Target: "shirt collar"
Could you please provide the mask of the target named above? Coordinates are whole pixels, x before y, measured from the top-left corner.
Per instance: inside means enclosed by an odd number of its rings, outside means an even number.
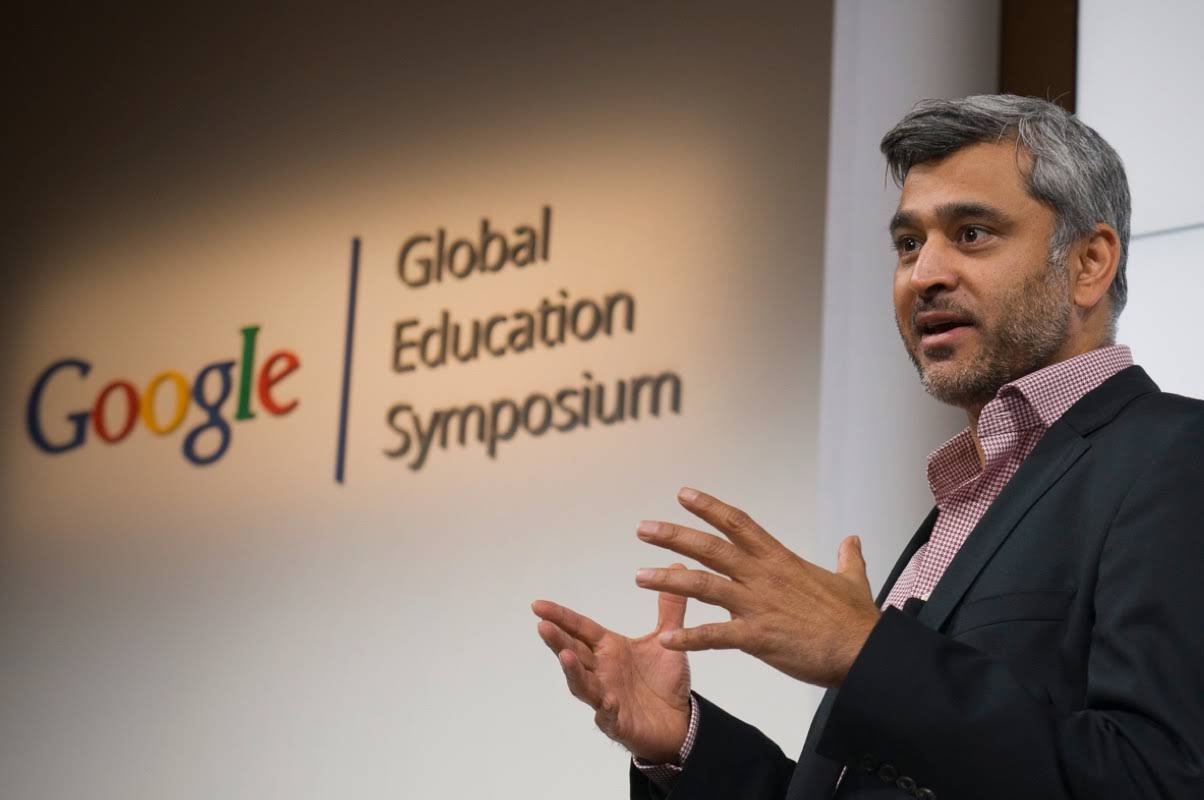
[[[1091,351],[1032,372],[1001,387],[994,398],[983,408],[978,421],[978,433],[981,442],[989,437],[1034,428],[1047,429],[1081,398],[1116,373],[1133,364],[1130,349],[1123,345],[1114,345]],[[927,457],[929,486],[938,502],[982,471],[968,426]]]
[[[1015,392],[1026,399],[1044,427],[1048,428],[1082,397],[1118,372],[1133,365],[1131,350],[1125,345],[1113,345],[1088,352],[1030,373],[1002,387],[992,403],[998,402],[1005,393]]]

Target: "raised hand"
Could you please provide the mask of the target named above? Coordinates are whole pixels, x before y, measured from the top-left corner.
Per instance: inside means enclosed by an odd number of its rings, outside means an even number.
[[[725,534],[726,538],[665,522],[641,522],[637,535],[643,540],[694,559],[715,571],[642,569],[637,572],[636,584],[721,606],[731,614],[731,621],[663,632],[658,639],[672,650],[739,649],[802,681],[826,687],[840,686],[881,614],[872,597],[858,538],[849,536],[840,544],[837,572],[825,570],[797,556],[760,527],[747,514],[708,495],[684,488],[678,498],[684,507]]]
[[[684,621],[686,598],[665,592],[658,597],[658,618],[655,630],[634,640],[608,630],[587,617],[549,601],[536,600],[531,608],[542,621],[538,625],[539,636],[557,656],[572,694],[595,710],[595,723],[607,736],[623,745],[636,757],[654,763],[674,762],[686,737],[690,713],[690,677],[686,653],[664,648],[657,637],[681,629]],[[669,571],[685,571],[684,565],[674,564]]]

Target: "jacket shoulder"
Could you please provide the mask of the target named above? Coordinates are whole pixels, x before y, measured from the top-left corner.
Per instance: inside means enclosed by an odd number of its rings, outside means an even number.
[[[1158,391],[1138,396],[1118,418],[1131,424],[1149,426],[1155,429],[1180,430],[1184,432],[1194,431],[1199,432],[1204,423],[1204,400],[1166,392]]]

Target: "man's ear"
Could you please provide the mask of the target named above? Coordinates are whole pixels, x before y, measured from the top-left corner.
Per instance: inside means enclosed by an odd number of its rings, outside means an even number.
[[[1119,237],[1114,229],[1105,223],[1099,223],[1093,232],[1083,239],[1071,250],[1069,268],[1073,303],[1083,312],[1090,312],[1107,293],[1115,276],[1120,257],[1120,244]]]

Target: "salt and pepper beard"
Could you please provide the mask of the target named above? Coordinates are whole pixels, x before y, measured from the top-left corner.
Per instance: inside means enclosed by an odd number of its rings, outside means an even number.
[[[946,311],[962,314],[973,320],[982,343],[979,353],[953,372],[930,368],[926,374],[916,351],[921,347],[918,338],[914,344],[900,331],[905,347],[927,392],[942,402],[962,408],[981,406],[992,400],[1002,386],[1048,365],[1069,336],[1073,307],[1068,293],[1066,264],[1050,261],[1042,274],[1033,276],[997,303],[998,322],[994,330],[983,327],[978,317],[939,296],[929,303],[918,299],[911,320],[912,330],[918,334],[915,316],[922,311]],[[954,348],[940,347],[928,351],[930,367],[951,357]]]

